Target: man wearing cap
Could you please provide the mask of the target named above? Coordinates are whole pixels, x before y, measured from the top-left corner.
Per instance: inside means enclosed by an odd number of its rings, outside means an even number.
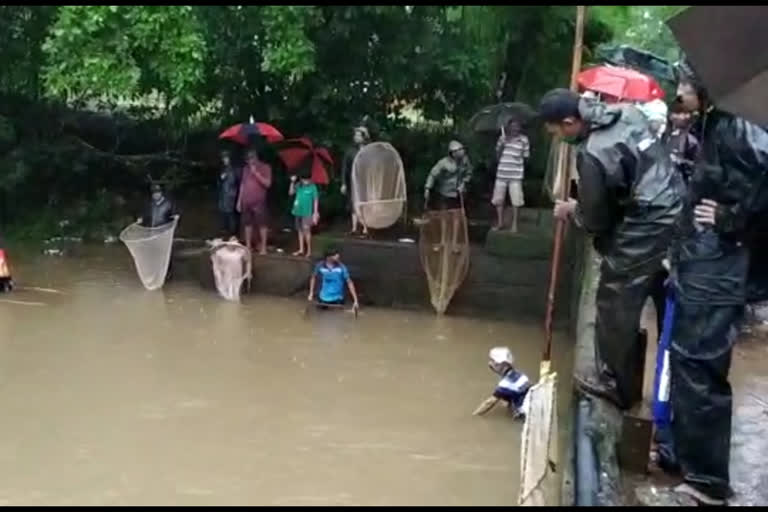
[[[472,177],[472,168],[464,146],[459,142],[454,140],[449,143],[448,150],[448,155],[439,160],[429,172],[425,185],[425,209],[429,209],[430,205],[435,209],[461,209],[460,195],[463,195]],[[432,190],[436,189],[436,195],[432,196]]]
[[[584,391],[610,400],[622,409],[629,409],[637,399],[634,378],[639,364],[640,316],[647,298],[653,295],[659,318],[663,318],[664,291],[663,287],[664,273],[662,263],[674,233],[674,226],[682,205],[683,183],[660,142],[651,132],[648,121],[636,107],[624,104],[608,105],[581,98],[577,93],[564,89],[554,89],[541,98],[539,112],[550,133],[576,146],[579,181],[579,200],[557,201],[554,213],[558,219],[571,219],[594,237],[595,248],[602,258],[596,302],[597,309],[595,342],[597,375],[575,375],[576,384]]]
[[[681,220],[681,232],[671,251],[672,274],[677,302],[670,350],[672,427],[676,455],[685,481],[675,489],[707,505],[722,505],[730,495],[729,461],[731,432],[732,390],[728,380],[733,346],[745,307],[749,254],[748,245],[755,226],[768,212],[768,133],[760,126],[718,109],[710,100],[708,92],[688,63],[684,62],[677,67],[681,75],[677,98],[689,112],[699,114],[693,130],[702,147],[694,163]]]

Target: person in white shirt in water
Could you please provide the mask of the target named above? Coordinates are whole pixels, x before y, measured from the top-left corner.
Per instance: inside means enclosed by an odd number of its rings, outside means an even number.
[[[505,402],[515,419],[525,419],[525,413],[523,407],[526,396],[532,384],[527,376],[514,368],[514,357],[508,347],[495,347],[489,351],[489,366],[492,371],[502,377],[496,386],[491,396],[482,402],[480,406],[474,411],[473,415],[484,415],[500,402]]]
[[[504,220],[504,208],[507,194],[509,196],[513,210],[513,217],[511,232],[515,233],[518,229],[518,209],[524,206],[523,182],[525,162],[530,156],[530,145],[527,136],[521,133],[521,124],[512,118],[506,124],[506,128],[502,128],[502,133],[497,143],[496,149],[498,160],[496,179],[493,192],[492,203],[496,208],[497,214],[497,224],[491,229],[498,230],[502,228]]]

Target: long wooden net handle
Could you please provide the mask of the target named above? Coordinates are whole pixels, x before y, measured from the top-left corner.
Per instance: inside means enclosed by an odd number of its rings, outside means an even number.
[[[550,361],[553,332],[553,322],[555,306],[555,298],[558,281],[561,256],[566,225],[566,221],[556,220],[550,277],[550,281],[547,299],[547,307],[545,319],[545,332],[546,340],[542,357],[542,361]],[[577,12],[570,84],[571,90],[578,91],[578,75],[581,68],[583,39],[586,6],[577,6]],[[558,162],[558,174],[561,181],[561,200],[568,200],[570,192],[570,148],[565,148]]]

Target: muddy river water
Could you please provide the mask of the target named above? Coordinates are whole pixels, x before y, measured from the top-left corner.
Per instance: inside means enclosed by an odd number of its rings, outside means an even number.
[[[16,256],[12,261],[19,286],[50,288],[61,293],[24,289],[0,297],[0,504],[95,505],[159,504],[368,505],[511,505],[516,502],[519,476],[519,440],[522,427],[499,408],[484,418],[471,417],[472,410],[490,393],[496,380],[486,366],[488,348],[509,344],[521,367],[536,381],[542,332],[539,325],[435,316],[429,312],[364,309],[358,318],[336,310],[303,317],[304,304],[296,300],[250,295],[239,305],[227,303],[192,281],[170,281],[161,292],[147,292],[140,285],[123,246],[84,249],[75,257]],[[564,373],[571,358],[570,349],[559,339],[556,366]]]

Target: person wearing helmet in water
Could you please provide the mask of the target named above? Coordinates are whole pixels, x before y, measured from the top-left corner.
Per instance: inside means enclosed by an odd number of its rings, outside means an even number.
[[[472,168],[464,146],[459,142],[454,140],[449,143],[448,150],[448,155],[439,160],[429,172],[425,185],[425,209],[446,209],[461,209],[461,201],[460,197],[464,194],[472,176]],[[434,188],[437,192],[433,197],[432,193]]]
[[[515,369],[513,355],[508,347],[495,347],[489,351],[489,366],[492,371],[501,377],[491,396],[482,402],[480,406],[474,411],[473,415],[484,415],[500,402],[506,402],[509,409],[515,419],[524,419],[525,415],[523,408],[524,402],[528,392],[532,385],[530,379],[523,373]]]

